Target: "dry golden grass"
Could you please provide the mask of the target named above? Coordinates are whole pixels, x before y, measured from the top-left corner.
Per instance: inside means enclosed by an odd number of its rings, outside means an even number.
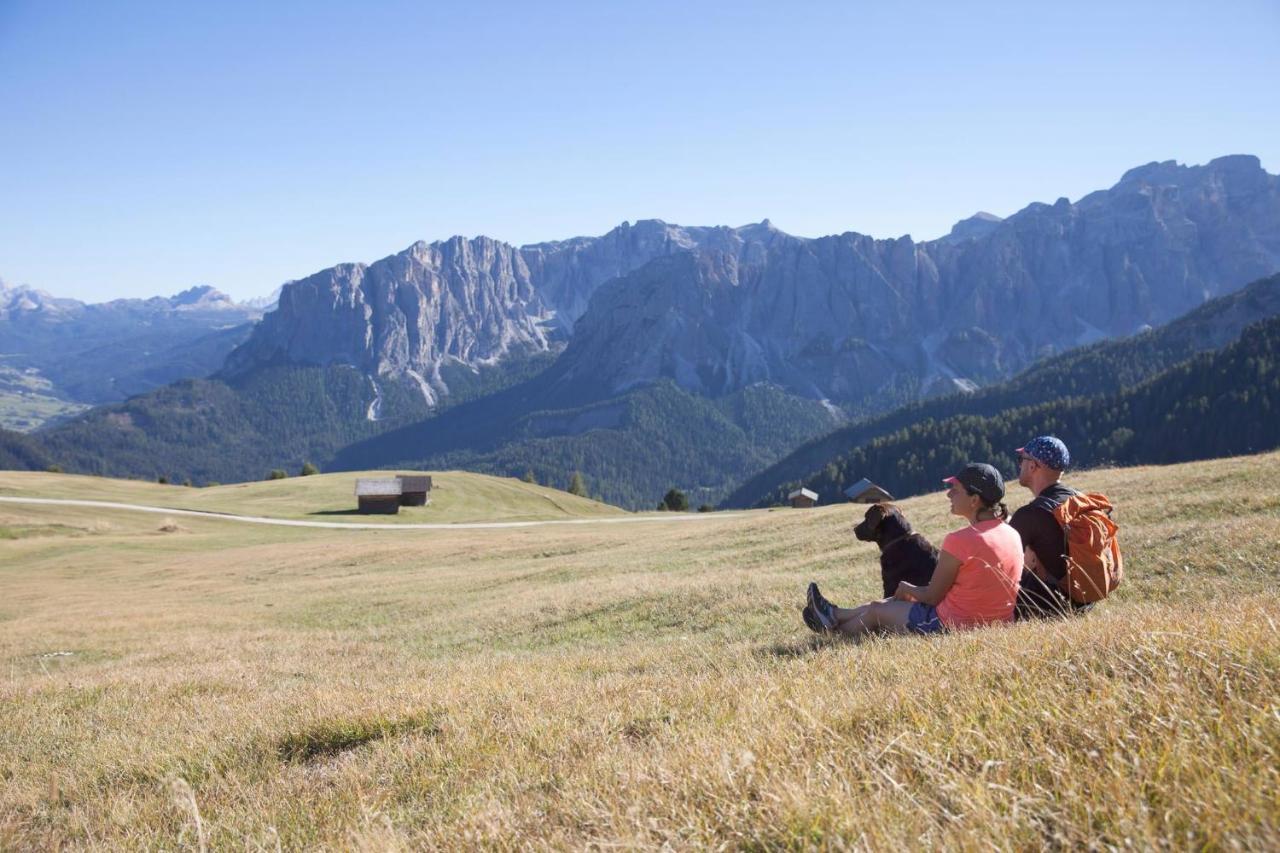
[[[870,597],[878,587],[875,549],[850,537],[856,508],[718,514],[695,523],[473,531],[324,531],[266,528],[183,516],[167,534],[164,517],[85,509],[0,506],[0,654],[7,671],[0,694],[0,847],[432,848],[732,847],[1276,847],[1280,840],[1280,566],[1280,454],[1171,467],[1090,472],[1074,479],[1117,500],[1130,580],[1099,612],[1078,620],[861,644],[815,641],[797,618],[805,582],[815,578],[841,602]],[[904,501],[906,514],[935,541],[953,526],[940,496]]]

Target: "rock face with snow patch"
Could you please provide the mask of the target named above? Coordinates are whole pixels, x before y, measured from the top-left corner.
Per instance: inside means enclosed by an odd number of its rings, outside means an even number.
[[[249,341],[230,356],[223,374],[236,377],[266,363],[351,364],[369,375],[404,378],[414,381],[430,404],[449,391],[440,369],[450,362],[471,366],[492,363],[515,352],[547,350],[551,339],[569,334],[593,292],[603,281],[629,272],[660,256],[708,245],[743,241],[734,228],[683,228],[653,220],[623,225],[599,238],[582,238],[519,248],[485,237],[415,244],[403,252],[370,264],[343,264],[282,287],[277,308],[266,316]]]
[[[267,315],[249,340],[229,357],[224,373],[233,377],[263,363],[350,364],[372,376],[402,376],[416,382],[429,403],[447,391],[439,372],[448,359],[467,364],[489,363],[520,347],[545,350],[548,338],[538,316],[543,312],[524,261],[512,246],[484,237],[470,240],[459,238],[436,244],[416,243],[407,250],[370,265],[346,263],[283,286],[277,309]]]
[[[1129,171],[1113,189],[1092,194],[1076,203],[1034,204],[1003,221],[988,216],[967,220],[944,239],[917,244],[908,237],[880,241],[852,233],[807,240],[778,234],[768,241],[725,238],[647,265],[600,288],[558,367],[562,381],[600,383],[608,394],[665,376],[699,393],[718,395],[763,380],[804,395],[844,403],[859,411],[875,410],[878,396],[897,395],[906,387],[919,397],[971,388],[1009,375],[1037,358],[1097,339],[1131,334],[1148,325],[1160,325],[1200,304],[1280,269],[1280,179],[1265,172],[1254,157],[1227,157],[1198,168],[1159,163]]]
[[[591,383],[609,393],[668,376],[689,389],[714,396],[767,380],[803,395],[866,411],[914,397],[986,384],[1055,351],[1163,323],[1205,301],[1280,269],[1280,179],[1263,171],[1257,157],[1233,155],[1196,168],[1158,162],[1132,170],[1115,186],[1072,203],[1033,204],[1004,220],[983,213],[959,223],[947,237],[919,244],[908,237],[878,240],[853,232],[813,239],[790,236],[765,223],[739,228],[687,228],[650,220],[621,226],[604,236],[517,247],[486,238],[421,244],[370,265],[345,264],[284,286],[278,306],[227,363],[231,375],[271,362],[352,363],[369,375],[410,377],[430,402],[449,392],[439,369],[450,361],[475,366],[525,350],[544,350],[556,336],[572,338],[556,369],[559,381]]]

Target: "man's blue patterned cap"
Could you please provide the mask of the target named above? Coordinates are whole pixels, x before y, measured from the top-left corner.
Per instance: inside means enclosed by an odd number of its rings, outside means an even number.
[[[1018,448],[1016,452],[1028,456],[1057,471],[1064,471],[1070,464],[1070,454],[1065,444],[1057,437],[1046,435],[1034,438],[1023,447]]]

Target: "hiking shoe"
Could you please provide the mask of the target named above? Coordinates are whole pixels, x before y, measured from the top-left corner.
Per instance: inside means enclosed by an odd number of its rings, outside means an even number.
[[[833,611],[834,607],[820,592],[816,584],[811,582],[807,592],[808,605],[816,620],[824,630],[831,631],[837,626]]]
[[[806,604],[802,610],[802,617],[806,626],[812,631],[816,633],[823,633],[824,629],[817,619],[810,605]]]

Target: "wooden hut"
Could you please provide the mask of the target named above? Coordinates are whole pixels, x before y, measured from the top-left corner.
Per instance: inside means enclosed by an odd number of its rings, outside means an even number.
[[[430,503],[430,493],[432,489],[432,477],[428,475],[400,475],[398,479],[401,485],[401,491],[399,502],[400,506],[424,506]]]
[[[401,495],[401,484],[399,478],[357,478],[355,492],[358,502],[358,512],[365,514],[398,514]]]
[[[894,500],[892,496],[884,489],[873,483],[868,479],[864,478],[843,491],[850,502],[863,503],[875,503]]]
[[[808,508],[813,507],[816,503],[818,498],[818,494],[806,488],[801,488],[789,493],[788,500],[793,508]]]

